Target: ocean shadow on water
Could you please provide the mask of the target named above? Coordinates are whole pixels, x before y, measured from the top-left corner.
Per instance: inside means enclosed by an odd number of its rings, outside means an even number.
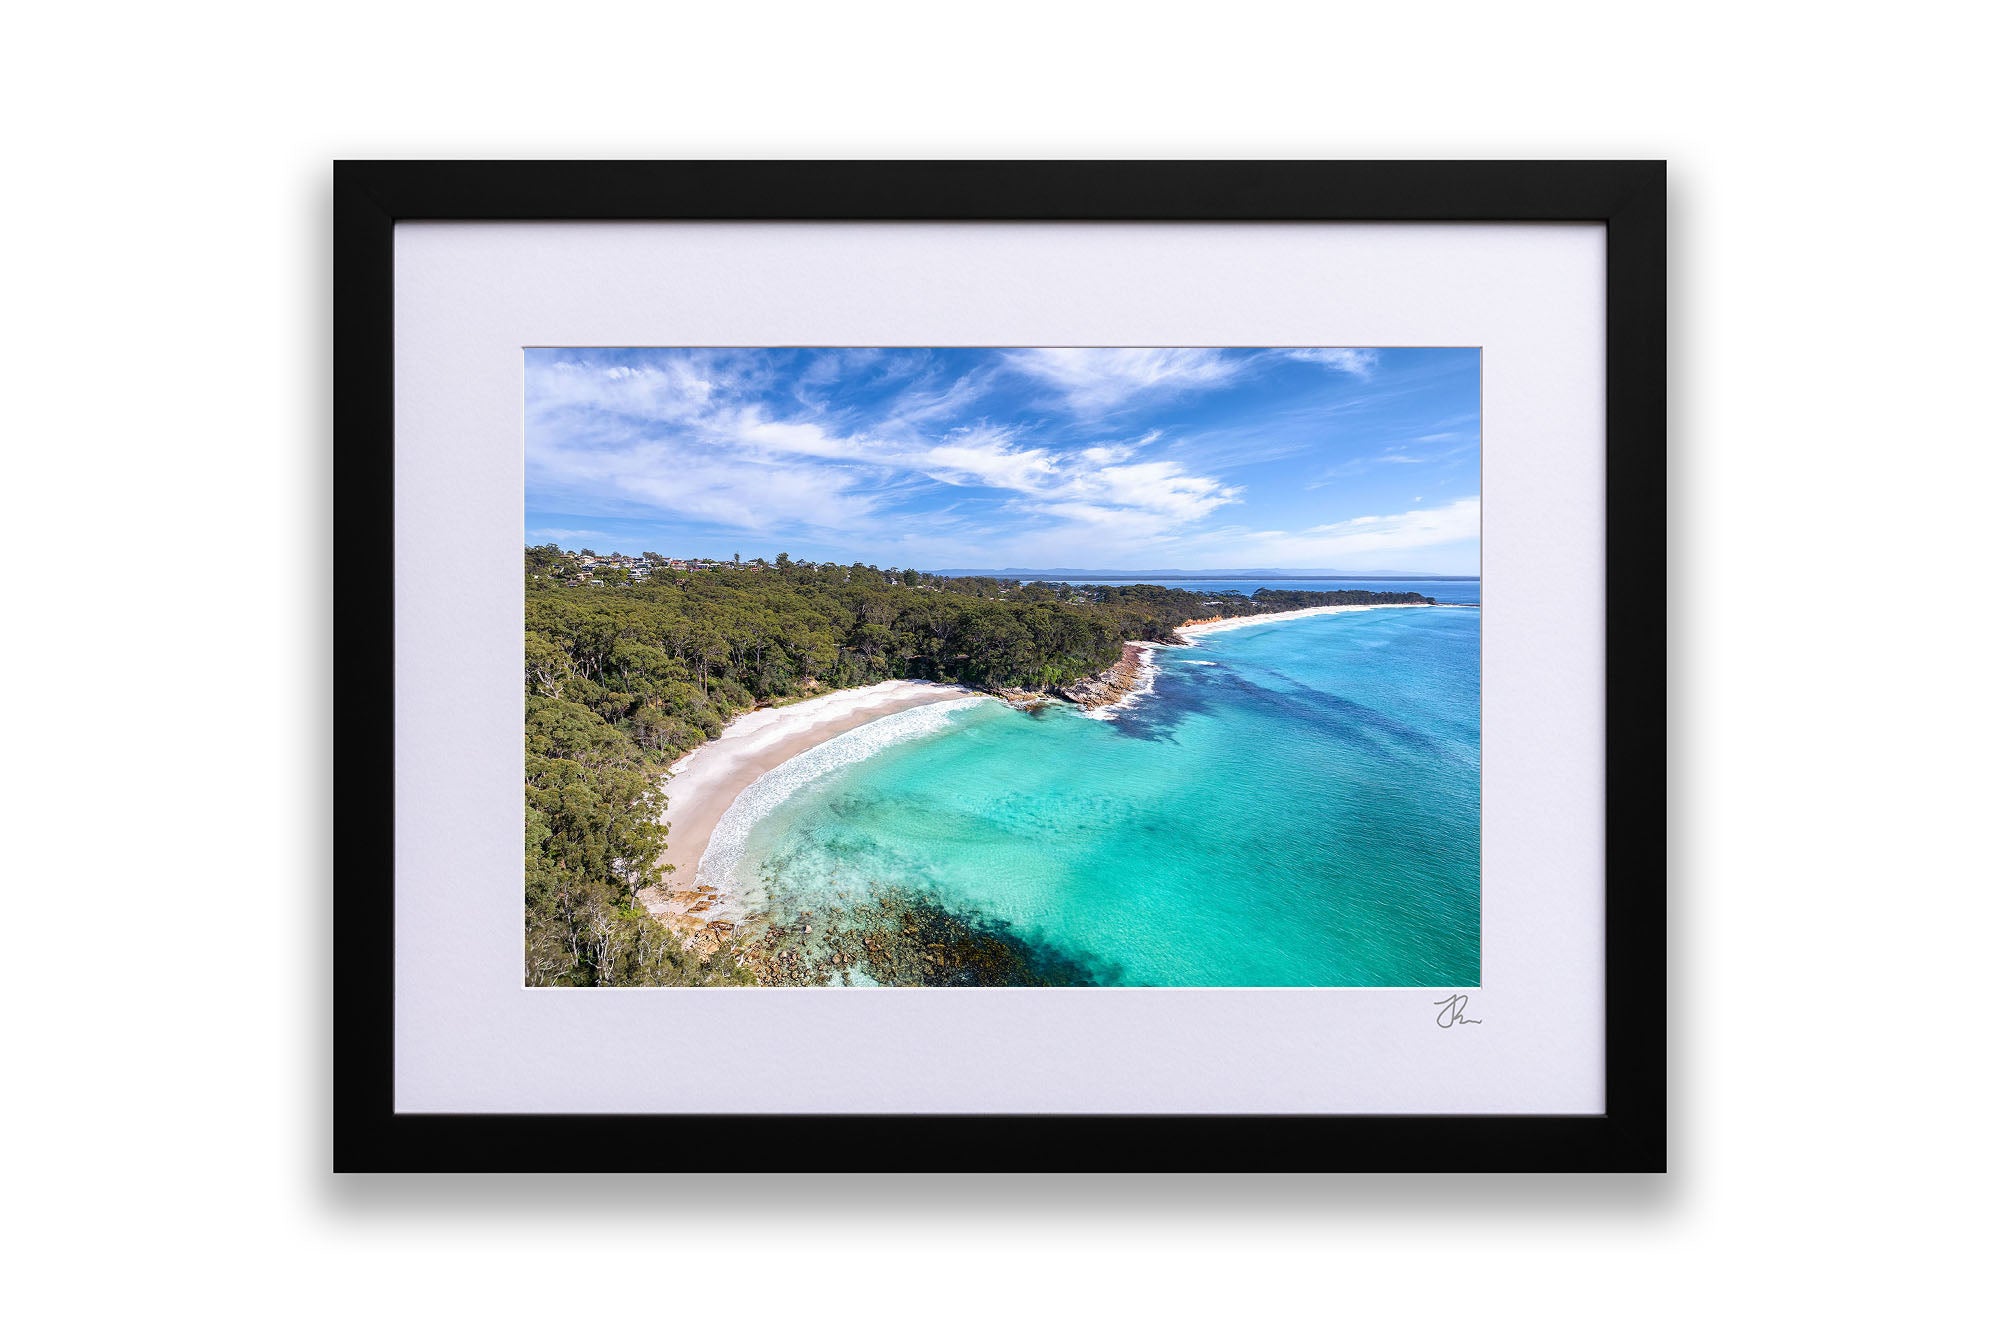
[[[1445,757],[1445,751],[1434,738],[1384,712],[1315,688],[1279,671],[1268,671],[1269,675],[1288,684],[1292,689],[1273,689],[1235,671],[1230,673],[1233,690],[1259,706],[1284,714],[1309,719],[1323,725],[1340,739],[1376,757],[1391,758],[1399,746],[1433,757]]]
[[[1122,735],[1145,741],[1169,742],[1174,740],[1180,724],[1190,715],[1212,711],[1207,681],[1197,685],[1176,674],[1163,671],[1156,677],[1152,694],[1112,713],[1107,720]]]

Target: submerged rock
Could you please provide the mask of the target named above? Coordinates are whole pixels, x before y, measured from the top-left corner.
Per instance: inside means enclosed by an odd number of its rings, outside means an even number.
[[[1115,972],[1021,935],[1007,923],[949,911],[929,897],[891,889],[842,910],[836,919],[814,932],[795,923],[767,923],[738,937],[743,955],[763,985],[810,986],[851,983],[854,970],[883,986],[999,986],[1092,985],[1115,979]]]

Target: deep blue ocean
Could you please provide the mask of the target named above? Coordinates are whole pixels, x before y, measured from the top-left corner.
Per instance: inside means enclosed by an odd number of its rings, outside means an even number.
[[[1441,608],[1365,608],[1203,632],[1191,646],[1157,650],[1153,691],[1096,716],[1068,706],[1023,713],[989,698],[930,705],[867,725],[795,759],[753,785],[719,834],[703,867],[773,919],[824,916],[883,891],[918,892],[954,913],[1002,928],[1102,984],[1161,986],[1476,986],[1480,980],[1480,610]],[[1478,603],[1477,580],[1263,580],[1264,586],[1410,588],[1447,602]],[[845,979],[868,985],[865,964]]]

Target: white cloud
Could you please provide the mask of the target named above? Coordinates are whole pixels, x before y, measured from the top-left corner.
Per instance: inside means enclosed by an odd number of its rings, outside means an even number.
[[[1285,355],[1292,359],[1317,363],[1365,379],[1371,377],[1380,362],[1380,352],[1372,348],[1339,347],[1309,348],[1283,348]]]
[[[1188,474],[1172,461],[1158,461],[1139,464],[1102,467],[1092,476],[1080,477],[1078,489],[1086,493],[1094,493],[1115,504],[1145,510],[1180,522],[1193,521],[1234,500],[1240,493],[1239,488],[1226,486],[1214,478]]]
[[[680,419],[707,406],[718,387],[716,379],[686,357],[656,363],[596,365],[567,360],[549,362],[530,360],[527,369],[527,400],[539,412],[550,413],[576,409],[605,411],[650,420]]]
[[[1245,363],[1213,348],[1030,348],[1007,352],[1007,361],[1015,370],[1057,388],[1073,411],[1086,416],[1101,415],[1140,395],[1214,386],[1231,379]]]
[[[1302,549],[1310,549],[1316,557],[1332,562],[1345,557],[1391,550],[1404,551],[1463,541],[1477,541],[1480,535],[1480,498],[1466,497],[1437,508],[1409,511],[1396,515],[1359,517],[1307,529],[1291,539]]]
[[[1363,568],[1436,567],[1435,558],[1425,555],[1445,547],[1470,545],[1475,559],[1480,532],[1480,500],[1469,496],[1431,509],[1417,509],[1394,515],[1364,516],[1292,531],[1281,530],[1212,532],[1176,550],[1187,553],[1189,567],[1239,565],[1299,568]]]
[[[860,459],[866,452],[865,438],[831,433],[818,423],[807,421],[782,421],[769,418],[761,409],[744,407],[697,421],[694,432],[712,443],[729,445],[748,456],[797,456],[834,460]]]
[[[1443,540],[1478,534],[1480,503],[1479,497],[1465,497],[1444,508],[1424,511],[1414,511],[1392,516],[1363,516],[1306,529],[1309,533],[1346,535],[1364,533],[1395,534],[1440,533]]]
[[[947,386],[939,387],[930,382],[921,382],[908,388],[899,395],[887,414],[882,428],[892,431],[902,428],[913,428],[938,419],[958,416],[987,392],[997,372],[990,369],[963,374]]]
[[[1017,448],[1011,432],[984,427],[952,432],[941,442],[926,448],[919,447],[895,457],[895,461],[947,484],[983,486],[1031,494],[1042,493],[1058,482],[1057,456],[1042,448]]]
[[[1238,498],[1238,489],[1169,461],[1139,457],[1161,434],[1152,430],[1133,440],[1062,449],[1022,442],[1018,430],[981,423],[937,434],[912,427],[908,410],[864,432],[835,429],[823,417],[775,418],[763,407],[724,400],[703,377],[621,366],[604,369],[558,363],[546,396],[532,400],[529,466],[544,505],[559,506],[564,495],[610,497],[637,511],[670,513],[765,532],[798,525],[826,529],[866,523],[896,492],[927,483],[1007,492],[1011,510],[1123,537],[1158,535],[1191,523]],[[662,411],[658,419],[643,416],[646,405]],[[943,396],[964,397],[956,385]]]
[[[602,514],[607,504],[629,515],[669,513],[721,523],[756,532],[849,527],[863,522],[876,507],[867,476],[809,463],[783,463],[740,457],[680,441],[646,441],[622,447],[539,451],[529,459],[531,481],[544,504],[560,511],[566,496],[588,497]]]

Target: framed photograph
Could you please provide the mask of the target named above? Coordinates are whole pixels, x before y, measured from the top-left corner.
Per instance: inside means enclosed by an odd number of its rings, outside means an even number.
[[[1023,1170],[1063,1161],[1091,1170],[1665,1170],[1665,168],[1660,162],[732,163],[338,163],[336,167],[337,805],[335,1168],[341,1170],[690,1170],[690,1144],[752,1145],[759,1169]]]

